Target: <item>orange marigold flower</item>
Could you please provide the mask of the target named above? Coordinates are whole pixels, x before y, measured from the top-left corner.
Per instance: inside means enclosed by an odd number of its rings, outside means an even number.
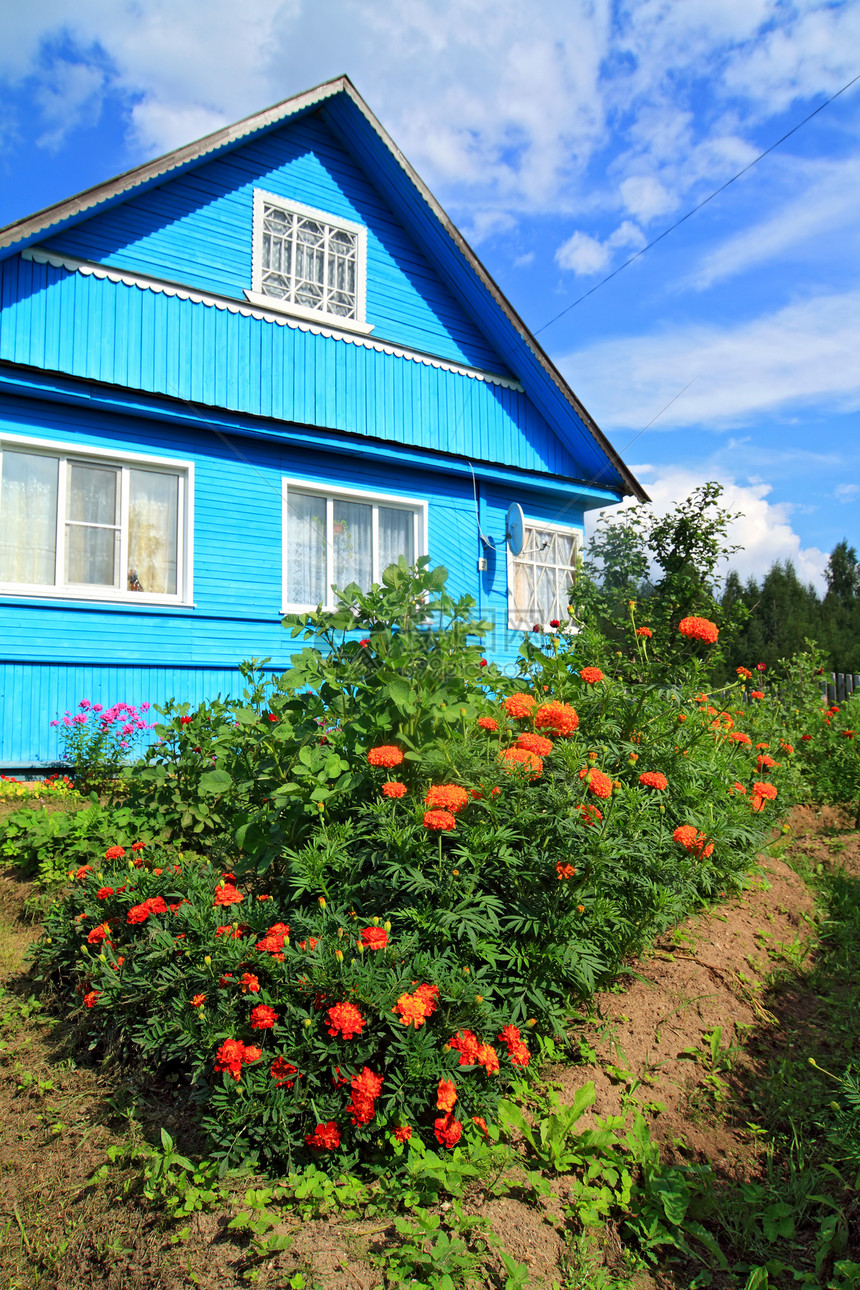
[[[480,1116],[473,1116],[472,1121],[479,1129],[483,1133],[485,1137],[489,1136],[486,1120]]]
[[[83,996],[83,1003],[85,1007],[92,1008],[94,1005],[101,992],[97,990],[91,990]]]
[[[524,1067],[528,1066],[530,1061],[530,1053],[528,1047],[523,1041],[512,1046],[509,1051],[509,1056],[512,1064],[517,1066]],[[584,907],[579,906],[580,912],[584,912]]]
[[[439,987],[433,984],[423,983],[414,992],[416,997],[420,999],[425,1010],[425,1015],[429,1017],[436,1010],[438,998],[440,993]]]
[[[541,757],[545,757],[552,751],[553,745],[551,740],[532,732],[524,732],[519,735],[517,739],[517,747],[534,753]]]
[[[789,755],[793,755],[794,751],[794,746],[784,740],[780,740],[780,748]]]
[[[318,1150],[331,1150],[337,1148],[340,1144],[340,1133],[336,1122],[332,1120],[322,1124],[318,1124],[314,1133],[309,1135],[305,1135],[305,1141],[312,1148]]]
[[[424,983],[412,994],[406,993],[400,996],[392,1010],[400,1015],[402,1025],[407,1026],[414,1024],[416,1031],[436,1009],[439,992],[439,988],[435,985]]]
[[[397,1012],[400,1016],[401,1024],[407,1027],[413,1024],[417,1031],[424,1023],[427,1015],[420,999],[413,995],[405,993],[398,998],[392,1011]]]
[[[473,1032],[467,1030],[462,1032],[458,1031],[454,1038],[448,1040],[448,1046],[460,1052],[459,1066],[477,1065],[477,1057],[479,1046],[479,1041]]]
[[[227,906],[241,902],[244,898],[243,894],[238,891],[235,886],[228,882],[223,882],[216,890],[213,902],[213,907]]]
[[[250,1022],[251,1028],[264,1030],[273,1028],[275,1023],[278,1019],[278,1015],[276,1011],[267,1005],[258,1005],[252,1009],[250,1016]]]
[[[588,788],[596,796],[602,799],[608,799],[612,792],[612,781],[608,775],[593,767],[581,769],[578,776],[582,779],[586,779]]]
[[[75,875],[76,880],[83,881],[92,868],[90,865],[84,865],[78,869]]]
[[[108,886],[106,886],[99,889],[96,894],[97,898],[101,900],[109,898],[110,896],[114,894],[114,889]]]
[[[665,775],[659,772],[644,772],[639,775],[639,783],[644,786],[652,788],[661,791],[665,790],[668,786],[668,781]]]
[[[568,863],[564,864],[558,861],[555,866],[558,880],[568,880],[574,876],[578,870]]]
[[[93,929],[87,936],[87,942],[90,944],[96,944],[107,938],[110,932],[110,923],[104,922]]]
[[[652,638],[653,634],[652,630],[646,626],[642,626],[636,630],[636,637]]]
[[[503,1029],[498,1036],[499,1041],[503,1042],[508,1048],[521,1040],[521,1033],[519,1029],[512,1024],[507,1024]]]
[[[361,943],[369,949],[376,950],[385,948],[388,943],[388,935],[384,928],[371,926],[363,929],[360,933]]]
[[[535,706],[535,699],[530,695],[520,692],[507,697],[504,701],[503,706],[507,715],[515,719],[522,719],[528,717]]]
[[[496,732],[499,728],[498,723],[492,718],[487,716],[483,716],[478,718],[477,724],[479,728],[483,729],[490,732]]]
[[[454,1119],[453,1113],[449,1112],[446,1116],[437,1118],[434,1123],[435,1136],[441,1145],[448,1148],[453,1148],[459,1140],[462,1134],[462,1123]]]
[[[774,800],[777,796],[777,789],[773,784],[764,782],[754,782],[752,789],[753,794],[768,800]]]
[[[457,1091],[454,1083],[441,1077],[439,1081],[437,1092],[437,1100],[436,1104],[437,1108],[447,1112],[451,1112],[458,1097]]]
[[[696,639],[711,644],[716,642],[720,631],[715,624],[702,617],[693,616],[682,619],[678,629],[681,634],[690,639]]]
[[[744,679],[751,679],[753,674],[751,670],[740,665],[736,670],[738,676]]]
[[[327,1010],[327,1015],[329,1019],[329,1034],[335,1038],[340,1031],[344,1039],[350,1039],[361,1033],[365,1024],[365,1020],[359,1010],[352,1004],[347,1002],[334,1005]]]
[[[124,857],[126,853],[124,847],[116,845],[107,849],[105,853],[105,860],[112,860]]]
[[[352,1093],[350,1102],[345,1109],[350,1114],[353,1124],[362,1124],[369,1123],[375,1116],[375,1101],[381,1091],[383,1080],[381,1076],[377,1075],[365,1066],[360,1074],[353,1077],[350,1082]]]
[[[240,979],[242,993],[254,993],[259,992],[260,988],[259,979],[253,973],[245,972]]]
[[[146,843],[142,841],[137,841],[131,845],[131,851],[138,852],[146,848]]]
[[[760,700],[765,697],[763,692],[759,690],[755,690],[750,692],[750,697],[756,699]]]
[[[256,944],[256,949],[262,952],[267,952],[283,958],[283,954],[278,954],[283,948],[284,943],[289,935],[289,926],[282,923],[275,923],[268,931],[263,939]]]
[[[750,736],[743,732],[737,731],[732,731],[727,737],[729,742],[733,742],[746,745],[751,745],[751,740]]]
[[[513,747],[506,750],[500,755],[500,760],[505,764],[505,768],[510,771],[515,771],[518,766],[529,772],[528,779],[534,781],[541,777],[543,769],[543,762],[537,754],[524,748]]]
[[[707,857],[714,851],[713,843],[709,843],[705,835],[697,831],[693,825],[682,825],[674,830],[673,839],[691,854],[701,857]]]
[[[456,827],[456,821],[454,815],[445,810],[429,810],[424,813],[423,822],[425,829],[438,832],[447,831],[453,831]]]
[[[778,763],[768,754],[760,754],[756,760],[756,767],[759,773],[768,771]]]
[[[604,674],[599,668],[589,666],[580,670],[580,678],[588,684],[594,684],[599,682],[604,679]]]
[[[373,748],[367,754],[368,763],[375,767],[392,768],[402,763],[404,759],[404,753],[396,746],[386,745]]]
[[[499,1069],[499,1064],[497,1052],[490,1044],[484,1043],[480,1043],[478,1047],[476,1060],[478,1064],[484,1066],[486,1073],[489,1074],[497,1073]]]
[[[301,1078],[297,1068],[284,1057],[280,1056],[271,1064],[270,1073],[277,1087],[292,1088],[296,1078]]]
[[[395,799],[403,797],[407,792],[407,785],[399,781],[388,781],[382,785],[382,794],[388,798]]]
[[[743,795],[746,795],[747,791],[746,787],[742,784],[736,781],[730,790],[730,792],[738,792]]]
[[[575,710],[568,705],[557,701],[551,701],[540,706],[535,714],[535,726],[539,729],[545,729],[560,736],[567,736],[575,732],[579,724],[579,717]]]
[[[469,803],[469,796],[466,790],[458,785],[448,784],[431,786],[425,797],[424,804],[431,808],[439,808],[455,814],[464,808]]]
[[[261,1049],[251,1046],[246,1046],[241,1040],[225,1040],[216,1051],[214,1068],[216,1072],[224,1071],[228,1073],[238,1082],[240,1081],[242,1063],[252,1063],[262,1057]]]
[[[410,1140],[413,1133],[412,1126],[408,1125],[402,1125],[394,1130],[394,1137],[399,1143],[404,1143]]]
[[[602,812],[595,805],[579,805],[576,809],[585,824],[592,827],[594,824],[603,820]]]

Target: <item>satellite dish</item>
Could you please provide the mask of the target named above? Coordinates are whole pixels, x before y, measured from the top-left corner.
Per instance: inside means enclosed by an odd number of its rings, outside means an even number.
[[[523,549],[525,537],[525,523],[522,508],[518,503],[512,503],[508,509],[506,519],[506,538],[510,552],[515,556],[519,556]]]

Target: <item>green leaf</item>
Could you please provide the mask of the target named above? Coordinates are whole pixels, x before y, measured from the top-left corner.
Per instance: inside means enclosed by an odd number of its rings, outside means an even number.
[[[199,788],[202,793],[215,795],[224,793],[233,785],[232,777],[223,769],[217,768],[202,775],[199,782]]]

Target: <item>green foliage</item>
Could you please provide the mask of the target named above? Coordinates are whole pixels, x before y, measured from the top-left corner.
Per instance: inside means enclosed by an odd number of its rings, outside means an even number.
[[[246,666],[243,698],[210,702],[195,712],[166,704],[155,744],[124,774],[122,804],[106,812],[95,802],[68,819],[64,861],[79,877],[50,914],[35,958],[40,972],[79,1012],[92,1044],[154,1072],[169,1069],[191,1082],[215,1159],[366,1167],[404,1151],[395,1131],[412,1127],[411,1153],[477,1139],[481,1122],[492,1123],[505,1088],[530,1060],[528,1037],[536,1027],[561,1037],[572,1001],[610,983],[626,959],[716,893],[742,886],[751,858],[772,827],[776,805],[789,806],[801,782],[789,750],[793,709],[770,697],[742,711],[740,680],[710,700],[703,692],[709,645],[680,636],[667,606],[667,625],[645,641],[630,613],[621,655],[596,629],[526,638],[514,686],[482,660],[472,602],[446,596],[445,570],[388,568],[381,587],[340,592],[338,611],[287,624],[308,642],[285,674],[269,682],[256,662]],[[691,505],[654,530],[669,599],[714,567],[721,517],[696,539]],[[555,1124],[540,1152],[564,1160],[573,1121]],[[330,1010],[356,1008],[362,1023],[352,1035],[340,1033]],[[361,1080],[383,1081],[365,1116],[355,1103]],[[456,1086],[455,1111],[436,1101],[440,1079]],[[769,769],[755,743],[774,749]]]
[[[138,837],[141,821],[134,811],[124,806],[105,807],[93,796],[89,801],[73,799],[70,811],[50,810],[44,806],[19,808],[0,820],[0,860],[21,867],[26,878],[36,878],[41,886],[49,889],[65,882],[73,871],[113,844],[130,845]]]

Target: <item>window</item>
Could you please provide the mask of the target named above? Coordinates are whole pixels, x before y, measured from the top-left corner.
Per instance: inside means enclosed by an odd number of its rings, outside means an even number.
[[[342,588],[355,581],[364,591],[380,581],[383,570],[403,556],[410,565],[426,550],[426,504],[394,497],[364,495],[345,489],[318,488],[285,480],[283,484],[283,548],[284,608],[292,612],[335,607],[332,584]]]
[[[323,319],[366,333],[373,329],[364,324],[364,293],[366,250],[366,231],[363,226],[342,220],[255,189],[254,215],[253,290],[245,293],[252,301],[305,317]]]
[[[508,555],[509,629],[527,631],[538,623],[545,627],[552,619],[564,620],[568,618],[569,590],[573,583],[581,545],[581,533],[577,530],[526,520],[523,549],[519,556]]]
[[[185,568],[189,545],[185,531],[190,509],[190,467],[142,458],[107,459],[84,452],[52,451],[44,445],[18,440],[2,442],[0,454],[0,589],[8,592],[63,595],[79,598],[169,602],[190,599],[190,579]]]

